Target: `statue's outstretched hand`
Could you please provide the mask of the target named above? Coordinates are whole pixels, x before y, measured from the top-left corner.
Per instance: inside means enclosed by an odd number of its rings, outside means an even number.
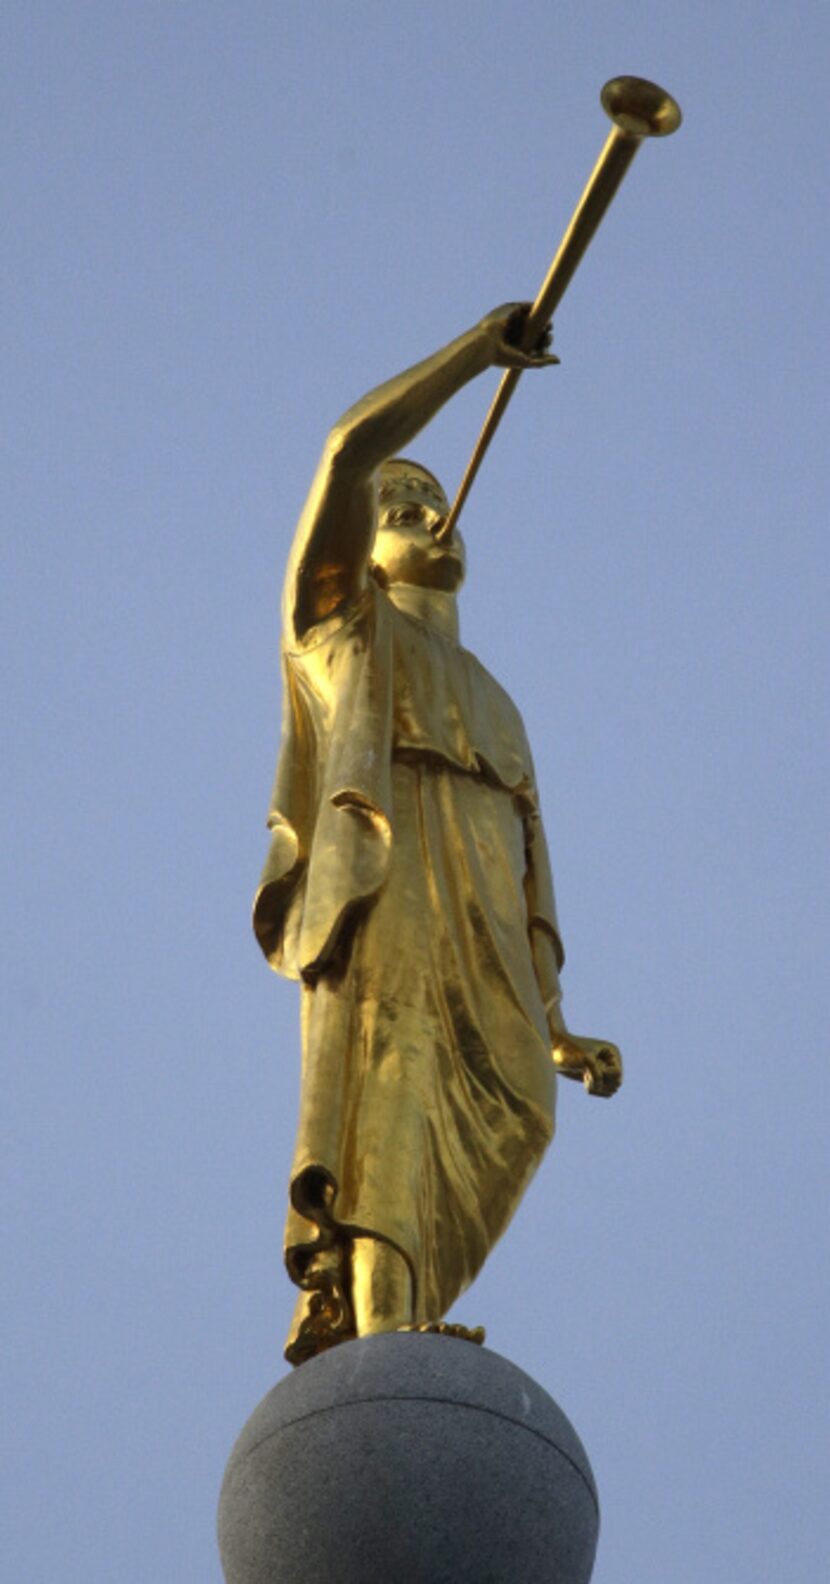
[[[531,308],[531,303],[514,303],[503,304],[489,313],[480,321],[479,329],[489,338],[492,362],[495,366],[511,369],[521,370],[551,366],[559,363],[559,358],[549,351],[552,340],[552,326],[548,324],[529,351],[523,351],[520,344],[523,337],[524,326]]]
[[[562,1076],[582,1081],[589,1094],[610,1098],[619,1088],[623,1077],[622,1057],[619,1049],[611,1043],[578,1036],[564,1031],[556,1035],[552,1053],[555,1066]]]

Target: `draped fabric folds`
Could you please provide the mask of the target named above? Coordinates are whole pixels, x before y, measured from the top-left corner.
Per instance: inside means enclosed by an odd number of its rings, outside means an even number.
[[[284,651],[285,700],[282,744],[270,815],[271,845],[254,908],[254,931],[272,967],[302,982],[303,1065],[300,1115],[286,1234],[286,1266],[302,1293],[287,1355],[296,1361],[353,1333],[348,1288],[348,1244],[357,1234],[382,1237],[399,1249],[410,1264],[418,1319],[437,1319],[473,1278],[515,1208],[553,1133],[555,1086],[546,1009],[558,999],[558,972],[563,956],[530,752],[516,706],[473,656],[442,634],[398,610],[374,584],[348,617],[317,628],[307,646]]]

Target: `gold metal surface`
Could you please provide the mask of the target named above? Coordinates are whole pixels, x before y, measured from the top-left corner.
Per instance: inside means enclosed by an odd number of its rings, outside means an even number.
[[[398,455],[450,397],[487,368],[541,368],[553,361],[538,339],[528,351],[514,342],[528,305],[506,304],[421,363],[371,392],[345,414],[328,438],[290,553],[283,599],[284,718],[282,744],[270,815],[271,846],[253,912],[256,935],[272,967],[301,983],[302,1047],[301,1105],[286,1231],[286,1264],[301,1293],[286,1353],[295,1364],[351,1336],[411,1326],[436,1328],[504,1231],[553,1134],[556,1073],[583,1081],[594,1095],[611,1095],[622,1081],[619,1052],[611,1044],[570,1035],[561,1016],[559,972],[564,958],[532,760],[519,712],[502,688],[459,642],[456,596],[465,572],[461,535],[440,536],[448,505],[437,479]]]
[[[653,82],[625,75],[608,81],[601,93],[601,103],[614,124],[543,283],[525,321],[520,345],[526,352],[536,344],[562,298],[586,250],[644,138],[671,134],[681,125],[681,110],[672,97]],[[523,370],[519,367],[507,370],[500,383],[441,534],[449,539],[486,453]]]
[[[508,1223],[553,1134],[556,1074],[578,1080],[595,1096],[611,1096],[622,1081],[621,1055],[614,1044],[571,1034],[562,1019],[559,974],[564,958],[532,759],[520,716],[510,698],[459,640],[457,597],[465,572],[465,547],[455,525],[461,506],[520,374],[558,361],[548,352],[550,319],[643,138],[675,131],[681,113],[669,94],[638,78],[617,78],[605,86],[601,101],[615,124],[534,304],[505,304],[427,359],[371,392],[345,414],[330,433],[290,550],[283,600],[284,731],[270,813],[271,844],[254,910],[254,928],[271,966],[301,983],[302,1051],[301,1104],[286,1230],[286,1264],[301,1293],[285,1353],[295,1364],[350,1337],[397,1328],[481,1339],[484,1332],[447,1324],[441,1317],[474,1276]],[[457,391],[494,365],[506,371],[453,508],[434,474],[399,454]]]

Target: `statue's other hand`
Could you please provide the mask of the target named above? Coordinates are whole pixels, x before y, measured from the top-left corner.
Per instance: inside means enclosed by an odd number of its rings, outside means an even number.
[[[609,1042],[577,1036],[563,1031],[556,1037],[552,1053],[555,1066],[562,1076],[582,1081],[589,1094],[610,1098],[622,1084],[623,1068],[621,1053],[617,1047]]]
[[[532,304],[515,302],[502,305],[488,313],[480,322],[479,329],[487,336],[490,346],[492,363],[496,366],[511,369],[521,370],[551,366],[559,363],[559,358],[549,351],[552,340],[552,326],[548,324],[528,351],[522,350],[521,345],[525,325]]]

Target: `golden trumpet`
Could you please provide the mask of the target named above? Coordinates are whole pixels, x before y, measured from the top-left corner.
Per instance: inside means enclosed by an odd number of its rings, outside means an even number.
[[[679,106],[671,95],[654,83],[636,77],[624,76],[611,79],[601,91],[601,103],[614,124],[525,323],[521,344],[522,351],[530,351],[538,341],[565,292],[593,236],[644,138],[669,135],[679,127],[682,117]],[[500,383],[449,514],[435,537],[441,540],[449,539],[482,461],[520,377],[521,370],[507,370]]]

